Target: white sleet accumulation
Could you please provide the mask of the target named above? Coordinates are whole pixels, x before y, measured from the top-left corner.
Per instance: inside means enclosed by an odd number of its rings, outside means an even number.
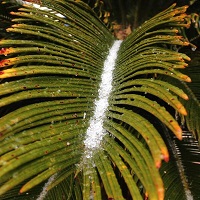
[[[11,0],[17,2],[18,4],[23,5],[23,4],[31,6],[40,10],[49,11],[51,13],[52,13],[61,18],[65,18],[65,16],[59,13],[57,13],[51,9],[47,7],[39,5],[40,4],[30,2],[25,0]],[[47,15],[46,17],[48,17]]]
[[[107,109],[108,105],[108,100],[112,89],[113,71],[114,69],[118,51],[120,47],[122,41],[118,40],[116,40],[110,49],[109,53],[104,63],[104,67],[102,73],[100,86],[98,92],[98,97],[95,101],[95,106],[94,113],[93,117],[91,117],[84,142],[86,150],[86,154],[87,154],[88,151],[88,155],[85,156],[90,158],[91,154],[91,151],[95,149],[99,148],[102,139],[106,133],[106,131],[103,127],[103,123],[105,119],[105,113]]]

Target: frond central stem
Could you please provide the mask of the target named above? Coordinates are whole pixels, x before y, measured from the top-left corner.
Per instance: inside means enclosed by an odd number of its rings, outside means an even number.
[[[115,64],[117,58],[117,54],[119,50],[120,46],[122,42],[121,40],[116,40],[111,48],[110,47],[109,53],[104,63],[104,66],[103,71],[101,77],[101,81],[100,86],[98,92],[98,97],[95,101],[95,106],[94,113],[90,120],[88,130],[87,128],[86,136],[84,142],[86,150],[86,158],[90,158],[92,155],[93,150],[98,149],[102,140],[103,136],[106,134],[106,130],[103,127],[103,123],[105,119],[105,113],[107,109],[108,105],[108,101],[110,94],[112,90],[113,70],[114,70]]]

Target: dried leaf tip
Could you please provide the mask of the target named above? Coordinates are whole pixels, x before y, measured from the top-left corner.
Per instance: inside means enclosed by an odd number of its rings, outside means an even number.
[[[7,55],[6,50],[8,49],[4,48],[1,48],[0,53],[0,55],[4,55],[2,54]]]
[[[11,11],[10,14],[13,15],[16,13],[13,11]]]
[[[186,6],[179,7],[175,9],[176,13],[176,14],[181,13],[185,13],[187,10],[189,6],[188,5],[184,5]]]
[[[189,100],[189,98],[187,94],[183,93],[181,96],[183,99],[188,100]]]
[[[3,67],[8,65],[8,60],[6,58],[5,60],[1,60],[0,63],[0,67]]]
[[[180,140],[182,140],[182,129],[179,127],[176,131],[175,133],[176,137]]]
[[[187,112],[184,106],[182,106],[178,109],[179,113],[180,113],[185,116],[187,115]]]
[[[161,150],[162,154],[161,155],[161,159],[165,161],[166,162],[170,161],[169,160],[169,153],[167,149],[168,148],[162,148]]]
[[[157,193],[158,191],[158,198],[159,200],[163,200],[164,198],[164,193],[165,191],[163,186],[159,188],[158,187]]]
[[[8,66],[14,63],[10,60],[12,59],[3,59],[5,60],[1,60],[0,63],[0,67],[3,67]]]
[[[185,75],[184,74],[183,79],[187,82],[192,82],[191,78]]]
[[[158,170],[161,166],[161,161],[157,162],[156,163],[156,167]]]
[[[6,56],[13,51],[12,48],[2,48],[0,51],[0,55],[2,55]]]

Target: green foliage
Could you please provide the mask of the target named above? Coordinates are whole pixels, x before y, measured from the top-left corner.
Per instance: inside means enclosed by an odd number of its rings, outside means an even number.
[[[101,143],[101,147],[93,152],[93,157],[88,159],[84,158],[85,150],[84,141],[90,118],[93,114],[94,102],[97,97],[99,84],[101,80],[102,68],[110,47],[115,39],[109,30],[92,9],[81,1],[61,0],[44,0],[41,5],[46,6],[54,12],[39,9],[26,5],[20,6],[19,10],[11,11],[12,23],[6,18],[11,27],[1,26],[7,30],[1,35],[0,46],[1,61],[0,107],[1,116],[0,121],[0,199],[32,199],[42,195],[46,199],[92,199],[96,200],[107,199],[164,199],[165,193],[167,198],[182,199],[186,198],[188,183],[183,184],[192,178],[181,172],[178,163],[182,158],[176,159],[178,147],[173,143],[172,132],[178,139],[182,139],[182,128],[174,112],[176,111],[191,133],[199,140],[200,129],[199,124],[200,113],[199,92],[199,59],[195,59],[198,53],[189,56],[183,50],[187,48],[190,43],[184,32],[185,28],[189,28],[191,18],[186,13],[187,6],[177,7],[173,5],[150,19],[136,29],[123,41],[119,51],[113,77],[113,89],[109,101],[109,105],[104,123],[104,128],[107,132]],[[177,196],[172,192],[172,185],[174,173],[179,179],[178,189],[184,191]],[[193,167],[193,160],[199,166],[196,150],[194,157],[185,168]],[[199,176],[194,181],[194,189],[198,188]],[[188,69],[184,69],[192,57],[192,61]],[[173,156],[169,163],[161,163],[169,160],[169,153]],[[186,152],[185,148],[180,147],[180,152]],[[198,194],[192,189],[194,198]],[[192,175],[200,169],[196,167]],[[188,150],[190,156],[193,149]],[[62,14],[65,18],[55,15]],[[176,50],[181,47],[181,51]]]

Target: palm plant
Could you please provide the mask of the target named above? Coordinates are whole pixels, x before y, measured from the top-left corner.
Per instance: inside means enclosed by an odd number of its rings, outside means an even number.
[[[130,0],[123,5],[123,1],[104,1],[40,0],[40,5],[31,3],[19,5],[23,1],[4,1],[0,8],[2,12],[1,16],[0,65],[1,69],[0,74],[1,81],[0,100],[0,199],[78,199],[110,200],[133,199],[198,199],[200,194],[198,189],[200,185],[199,166],[200,102],[199,84],[200,80],[198,41],[199,41],[199,22],[198,13],[194,13],[198,2],[190,1],[189,13],[186,14],[187,6],[178,7],[174,4],[157,14],[147,6],[145,14],[143,19],[141,9],[142,1],[134,2]],[[121,42],[117,42],[119,49],[111,79],[111,92],[106,95],[108,106],[95,118],[95,110],[98,104],[102,106],[100,93],[102,85],[106,82],[104,89],[109,86],[105,80],[102,84],[102,75],[112,63],[104,64],[109,60],[111,51],[113,43],[116,44],[115,32],[114,23],[120,25],[122,33],[130,25],[132,33]],[[167,5],[153,1],[149,1],[149,5],[154,5],[160,9]],[[92,120],[96,122],[90,131]],[[100,120],[102,127],[97,126]]]

